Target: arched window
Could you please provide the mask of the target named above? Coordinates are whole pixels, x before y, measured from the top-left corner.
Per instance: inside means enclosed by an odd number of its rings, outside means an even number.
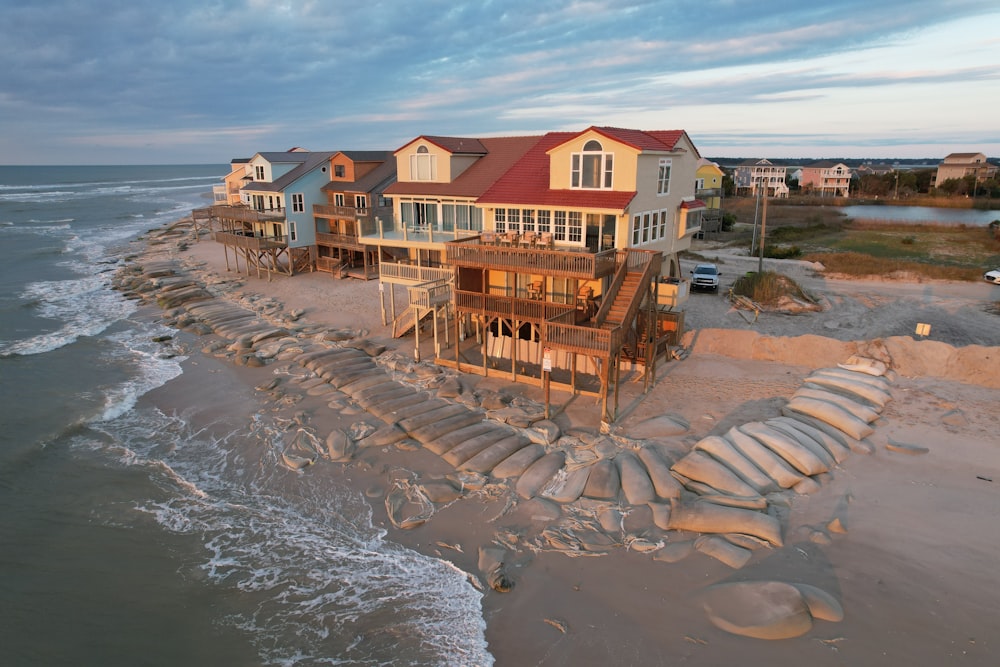
[[[416,181],[431,181],[436,180],[436,156],[430,153],[426,146],[421,145],[417,148],[416,153],[410,155],[410,179]]]
[[[572,154],[571,187],[585,189],[611,189],[613,181],[613,153],[604,152],[602,144],[598,140],[591,139],[584,146],[582,152]]]

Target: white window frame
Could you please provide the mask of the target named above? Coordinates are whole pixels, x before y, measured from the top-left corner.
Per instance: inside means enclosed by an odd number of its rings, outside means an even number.
[[[343,193],[334,193],[334,205],[338,207],[345,207],[345,199]]]
[[[363,194],[355,194],[355,208],[361,210],[367,209],[367,196]]]
[[[670,179],[672,168],[672,158],[660,158],[658,163],[657,186],[657,192],[658,196],[664,196],[669,195],[670,185]]]
[[[431,154],[425,146],[420,146],[415,153],[410,155],[410,177],[412,181],[434,181],[437,179],[436,172],[436,155]]]
[[[613,172],[614,154],[610,152],[605,152],[600,143],[595,140],[587,141],[583,151],[571,154],[571,189],[613,189]],[[596,168],[593,175],[597,177],[597,185],[584,185],[584,178],[588,162],[596,160]]]
[[[291,193],[292,203],[292,212],[304,212],[305,208],[304,203],[304,195],[301,193]]]
[[[583,216],[581,211],[569,211],[567,217],[567,242],[575,244],[582,244],[584,239],[583,234]]]
[[[265,181],[265,167],[262,165],[255,165],[255,180],[260,181]]]
[[[494,231],[497,233],[506,233],[507,229],[506,226],[506,208],[496,208],[494,212]]]
[[[295,221],[289,220],[289,239],[291,243],[297,241],[297,229]]]

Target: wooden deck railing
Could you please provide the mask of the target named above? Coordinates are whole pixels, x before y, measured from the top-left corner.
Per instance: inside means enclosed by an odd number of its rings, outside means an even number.
[[[448,304],[451,300],[451,278],[441,278],[408,288],[409,301],[411,306],[427,309]]]
[[[365,247],[359,242],[357,237],[352,235],[327,233],[323,232],[316,232],[316,240],[318,245],[332,246],[349,248],[359,250],[361,250]]]
[[[285,219],[285,209],[277,209],[260,211],[246,207],[226,205],[218,205],[210,207],[212,217],[223,220],[228,220],[242,222],[265,222],[283,220]]]
[[[313,211],[314,215],[337,218],[342,218],[358,220],[370,218],[371,213],[371,209],[367,208],[359,208],[326,204],[313,204]]]
[[[621,348],[623,332],[622,328],[604,329],[547,321],[542,323],[542,339],[545,345],[559,349],[605,358],[609,358]]]
[[[525,299],[509,296],[459,290],[455,290],[455,304],[458,311],[493,317],[500,317],[516,321],[540,323],[554,317],[568,317],[569,322],[575,321],[575,306],[531,299]]]
[[[551,276],[585,279],[600,278],[614,273],[616,250],[611,249],[597,253],[584,251],[499,246],[482,244],[479,236],[445,244],[447,261],[450,265],[474,268],[486,268],[521,273],[533,273]]]
[[[281,239],[274,237],[265,237],[247,236],[230,232],[218,231],[214,233],[215,240],[220,243],[237,248],[262,251],[270,249],[287,248],[287,242]]]
[[[445,269],[387,262],[379,263],[380,279],[392,282],[423,283],[440,279],[452,279],[453,271],[449,268]]]

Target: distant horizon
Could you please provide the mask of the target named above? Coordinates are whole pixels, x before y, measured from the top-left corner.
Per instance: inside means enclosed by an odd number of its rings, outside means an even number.
[[[923,164],[935,166],[943,161],[945,156],[938,158],[929,156],[912,158],[906,157],[847,157],[843,156],[825,157],[792,157],[755,154],[710,156],[702,154],[702,157],[713,162],[758,159],[764,159],[781,162],[804,162],[827,161],[856,162],[878,164]],[[174,162],[152,163],[148,162],[136,163],[66,163],[62,164],[46,163],[0,164],[0,168],[25,167],[146,167],[169,166],[217,166],[230,167],[232,159],[243,159],[234,157],[221,162]],[[994,157],[987,155],[987,161],[1000,165],[1000,156]],[[981,151],[953,151],[947,154],[959,152],[983,152]],[[355,149],[330,149],[349,151]],[[253,154],[242,157],[252,158]],[[360,150],[379,150],[377,149],[356,149]],[[264,149],[257,152],[270,152]]]

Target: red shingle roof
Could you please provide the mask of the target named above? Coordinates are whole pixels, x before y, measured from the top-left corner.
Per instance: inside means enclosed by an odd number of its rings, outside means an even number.
[[[587,130],[591,130],[642,151],[671,151],[675,149],[677,143],[684,134],[684,130],[656,130],[648,131],[609,127],[592,127]]]
[[[602,190],[553,190],[549,189],[550,175],[550,157],[547,152],[580,134],[568,132],[554,132],[546,135],[485,193],[476,202],[482,204],[510,204],[624,210],[635,195],[634,191],[627,192]]]
[[[475,139],[442,138],[422,137],[447,149],[445,145],[435,140],[446,140],[467,142],[475,141],[486,153],[450,183],[416,182],[396,182],[384,191],[389,195],[412,195],[478,197],[484,193],[543,137],[536,136],[502,137]],[[469,153],[471,146],[466,143],[463,151],[451,151]]]

